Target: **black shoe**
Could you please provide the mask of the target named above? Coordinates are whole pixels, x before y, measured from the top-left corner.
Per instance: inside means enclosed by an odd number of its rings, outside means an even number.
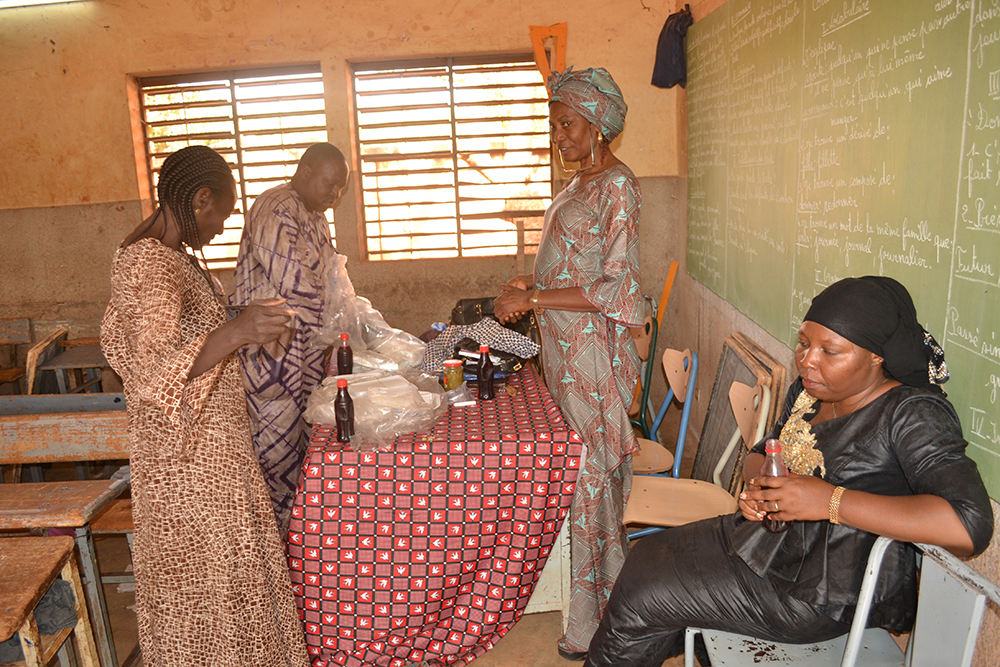
[[[577,662],[584,661],[587,657],[588,653],[586,651],[582,652],[569,651],[557,645],[558,654],[565,660]]]

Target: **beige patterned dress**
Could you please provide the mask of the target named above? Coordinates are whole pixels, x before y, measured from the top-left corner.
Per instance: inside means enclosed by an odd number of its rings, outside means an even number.
[[[262,667],[307,666],[309,662],[272,506],[252,445],[239,364],[235,354],[190,382],[186,376],[210,332],[225,322],[225,312],[202,275],[184,255],[152,239],[144,239],[116,252],[112,269],[112,296],[102,324],[101,345],[110,363],[123,379],[128,410],[135,534],[133,555],[136,583],[136,607],[141,648],[145,667],[257,666]]]

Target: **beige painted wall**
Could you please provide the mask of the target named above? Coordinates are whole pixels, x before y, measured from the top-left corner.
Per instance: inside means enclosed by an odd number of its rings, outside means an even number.
[[[658,33],[671,9],[674,0],[578,0],[570,4],[556,0],[376,0],[332,2],[328,0],[180,0],[153,2],[95,0],[78,4],[4,10],[0,21],[0,95],[4,101],[0,152],[13,158],[0,163],[0,209],[126,201],[138,198],[126,90],[128,76],[319,61],[324,74],[330,141],[343,146],[350,145],[348,77],[349,61],[438,55],[530,51],[529,26],[569,22],[567,62],[578,68],[595,65],[607,67],[622,87],[630,107],[628,124],[645,131],[625,133],[617,147],[620,155],[640,177],[678,174],[673,94],[649,85]]]
[[[673,7],[673,0],[579,0],[571,4],[555,0],[342,0],[165,0],[153,2],[96,0],[77,4],[0,11],[0,127],[0,231],[0,317],[32,317],[37,336],[56,326],[69,326],[72,335],[95,334],[109,294],[108,267],[116,243],[140,220],[140,196],[128,95],[129,77],[213,69],[320,62],[324,76],[330,141],[350,148],[349,62],[441,55],[531,51],[529,26],[568,22],[567,63],[608,68],[622,87],[630,107],[626,130],[613,147],[646,184],[678,177],[678,93],[649,85],[659,31]],[[517,270],[513,258],[387,262],[362,262],[356,191],[351,191],[336,212],[338,249],[349,257],[349,269],[358,292],[369,297],[393,325],[418,332],[447,315],[456,298],[488,295]],[[647,196],[643,213],[644,273],[650,277],[649,290],[655,292],[668,227],[678,224],[678,201]]]

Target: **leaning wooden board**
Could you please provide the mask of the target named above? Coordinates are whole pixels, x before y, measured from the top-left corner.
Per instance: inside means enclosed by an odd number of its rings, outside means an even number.
[[[30,464],[60,461],[128,459],[129,451],[124,397],[120,394],[79,395],[5,396],[0,401],[0,464]]]

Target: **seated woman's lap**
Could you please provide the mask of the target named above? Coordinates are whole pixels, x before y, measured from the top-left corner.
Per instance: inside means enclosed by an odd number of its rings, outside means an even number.
[[[806,604],[777,591],[770,581],[759,577],[738,557],[731,554],[722,526],[731,516],[718,518],[670,529],[642,539],[632,548],[616,583],[606,610],[590,648],[588,662],[591,667],[660,665],[664,659],[683,651],[683,631],[685,627],[709,628],[755,636],[765,640],[804,643],[824,640],[846,633],[850,625],[835,621]]]

